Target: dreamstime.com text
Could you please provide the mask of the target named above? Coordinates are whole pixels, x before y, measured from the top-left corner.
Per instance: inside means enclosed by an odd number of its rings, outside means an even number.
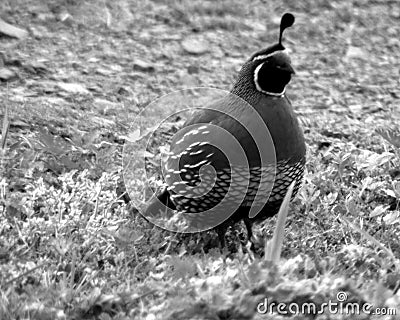
[[[329,300],[321,304],[311,302],[297,303],[293,302],[289,303],[270,301],[266,298],[257,305],[257,312],[261,314],[275,314],[284,315],[307,314],[319,314],[328,313],[332,314],[355,315],[367,314],[372,315],[397,315],[397,308],[379,307],[381,308],[375,307],[371,304],[367,303],[360,304],[355,302],[347,302],[348,297],[346,293],[341,291],[337,293],[336,297],[337,301]]]

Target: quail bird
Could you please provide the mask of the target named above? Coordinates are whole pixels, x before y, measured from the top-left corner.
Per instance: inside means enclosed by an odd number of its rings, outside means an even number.
[[[183,128],[172,140],[170,148],[170,156],[166,163],[166,188],[149,202],[145,214],[150,215],[160,208],[160,203],[171,209],[190,214],[194,217],[202,217],[201,213],[217,206],[227,194],[229,187],[233,188],[233,194],[237,195],[235,184],[245,182],[246,188],[238,206],[224,218],[213,226],[218,234],[221,246],[225,247],[225,234],[229,226],[243,220],[247,229],[247,237],[251,240],[253,222],[261,221],[276,214],[291,183],[295,181],[292,199],[300,188],[304,172],[306,148],[303,134],[292,106],[285,94],[286,88],[294,72],[289,58],[282,43],[282,36],[285,29],[292,26],[295,20],[293,14],[287,13],[282,16],[278,43],[255,53],[243,65],[229,96],[216,101],[211,108],[200,109],[185,123]],[[248,112],[239,107],[239,100],[249,105],[258,113],[268,130],[275,149],[274,173],[269,192],[261,187],[260,182],[265,172],[271,172],[268,164],[264,164],[260,159],[259,146],[252,141],[248,129],[259,125],[254,124]],[[241,174],[243,168],[236,167],[211,141],[218,141],[219,134],[210,135],[210,126],[218,126],[229,132],[242,147],[248,162],[248,175]],[[211,188],[197,197],[190,196],[179,188],[181,184],[196,188],[201,181],[201,166],[206,166],[203,174],[208,172],[215,175]],[[250,213],[252,206],[256,205],[254,196],[261,193],[262,206],[255,215]],[[177,169],[169,169],[170,161],[178,160]],[[240,180],[232,180],[233,172],[239,172]],[[212,212],[205,218],[212,219]],[[267,134],[264,140],[268,140]]]

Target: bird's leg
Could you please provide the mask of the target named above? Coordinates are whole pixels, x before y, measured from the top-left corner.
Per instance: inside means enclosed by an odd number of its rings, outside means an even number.
[[[245,224],[247,231],[247,236],[249,241],[251,241],[252,235],[253,237],[252,227],[252,223],[248,217],[246,216],[243,220]]]
[[[248,241],[252,242],[251,243],[250,249],[253,251],[255,251],[255,247],[252,228],[252,223],[248,216],[247,216],[243,218],[243,220],[247,230],[247,233]]]
[[[243,220],[247,230],[247,238],[250,242],[251,240],[252,235],[253,237],[253,230],[251,229],[252,225],[251,221],[250,221],[249,217],[245,217]]]
[[[216,228],[216,231],[218,235],[220,247],[221,251],[222,250],[224,249],[226,244],[225,241],[225,235],[227,231],[227,226],[223,224]]]

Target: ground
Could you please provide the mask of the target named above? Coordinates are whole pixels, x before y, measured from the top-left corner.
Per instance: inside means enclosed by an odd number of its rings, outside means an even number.
[[[0,85],[0,123],[2,127],[0,181],[0,319],[281,319],[277,312],[265,314],[256,311],[259,302],[313,303],[318,307],[329,302],[356,303],[359,307],[371,305],[371,314],[335,312],[314,315],[299,313],[293,318],[342,319],[398,319],[400,312],[400,131],[400,39],[400,8],[397,1],[251,1],[244,4],[237,0],[212,1],[160,0],[133,1],[67,0],[14,0],[0,2],[0,18],[29,32],[25,39],[0,38],[0,69],[11,71]],[[121,168],[123,144],[134,136],[133,119],[153,100],[177,89],[200,86],[229,90],[241,65],[253,52],[276,42],[280,16],[285,12],[293,12],[297,21],[284,37],[296,72],[287,91],[304,129],[308,147],[305,184],[289,210],[281,259],[276,265],[264,260],[263,249],[255,254],[247,249],[241,227],[230,230],[227,238],[229,250],[221,253],[216,245],[214,232],[188,237],[164,231],[147,222],[134,208],[125,194]],[[275,218],[257,227],[257,234],[267,240],[273,234]],[[155,153],[148,156],[158,159]]]

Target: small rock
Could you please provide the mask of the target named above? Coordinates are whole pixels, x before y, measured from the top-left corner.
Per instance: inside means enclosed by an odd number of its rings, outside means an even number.
[[[107,66],[111,69],[110,70],[117,72],[123,72],[124,70],[124,69],[121,65],[115,64],[111,64],[113,65],[109,65]]]
[[[188,73],[191,74],[198,74],[200,69],[199,66],[195,65],[190,65],[187,69]]]
[[[75,69],[79,69],[83,67],[82,66],[80,62],[78,61],[72,61],[71,63],[71,67]]]
[[[91,63],[96,63],[100,61],[100,59],[96,57],[92,57],[87,60],[87,61]]]
[[[344,58],[345,61],[348,61],[352,59],[356,59],[367,60],[368,58],[368,53],[363,49],[359,47],[351,46],[349,46],[349,47]]]
[[[23,64],[23,68],[27,71],[36,74],[45,74],[48,70],[45,64],[39,61],[31,61],[33,62],[28,62],[30,63]]]
[[[388,45],[391,46],[395,46],[400,47],[400,40],[395,38],[390,38],[388,41]]]
[[[31,26],[30,31],[32,35],[35,39],[42,39],[44,37],[42,32],[39,30],[37,29],[39,28],[32,27]]]
[[[139,59],[137,59],[133,61],[133,69],[138,71],[147,72],[152,72],[155,70],[154,65]]]
[[[109,76],[113,74],[113,72],[111,70],[103,68],[97,68],[96,71],[96,73],[104,76]]]
[[[0,68],[0,81],[9,81],[17,78],[18,77],[16,73],[13,71],[9,69],[5,68]]]
[[[121,108],[121,104],[120,104],[103,99],[99,98],[97,98],[94,100],[94,104],[102,115],[114,115],[118,113],[118,109],[119,111]]]
[[[98,93],[103,92],[103,91],[102,87],[96,84],[89,84],[87,87],[88,90],[92,92],[96,92]]]
[[[390,14],[391,14],[392,17],[397,19],[400,18],[400,8],[399,10],[398,6],[394,6],[391,10]]]
[[[78,94],[88,94],[89,92],[84,86],[78,83],[68,83],[60,82],[56,84],[59,88],[67,92]]]
[[[74,21],[72,16],[67,12],[63,12],[59,14],[57,18],[58,20],[68,26],[70,26],[72,25]]]
[[[117,90],[117,94],[124,96],[129,96],[133,94],[131,89],[128,87],[121,87]]]
[[[6,35],[10,37],[16,38],[21,40],[27,37],[28,36],[28,32],[25,30],[11,25],[0,19],[0,33]]]
[[[208,44],[204,39],[200,39],[196,37],[186,37],[181,43],[182,46],[185,51],[191,54],[200,55],[205,53],[208,52],[209,48]]]

